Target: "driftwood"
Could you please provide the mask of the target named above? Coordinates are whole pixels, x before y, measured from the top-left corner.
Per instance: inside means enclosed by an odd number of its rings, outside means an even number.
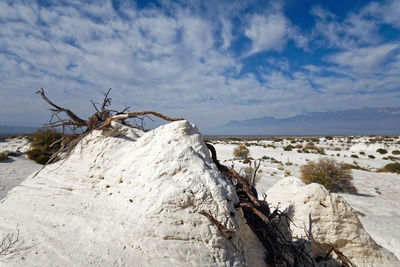
[[[60,155],[68,156],[78,142],[88,134],[94,130],[101,130],[105,131],[111,127],[111,122],[118,120],[123,124],[144,130],[144,119],[151,115],[169,121],[174,121],[183,120],[183,118],[171,118],[155,111],[150,111],[128,112],[130,107],[125,107],[122,111],[118,111],[110,109],[111,101],[112,100],[109,96],[111,88],[104,94],[104,98],[101,105],[97,106],[91,99],[91,102],[96,112],[86,120],[81,118],[69,109],[60,106],[56,104],[47,97],[43,88],[35,92],[40,95],[52,108],[50,110],[52,114],[49,123],[45,125],[45,128],[56,128],[61,127],[64,136],[59,140],[52,144],[61,147],[55,152],[41,169],[34,174],[33,178],[47,165],[60,159]],[[138,119],[141,121],[141,125],[133,125],[125,122],[126,119]],[[65,128],[69,129],[72,132],[79,130],[79,133],[65,135]],[[62,114],[66,115],[67,118],[63,118]]]
[[[41,96],[44,100],[53,107],[52,112],[52,116],[49,123],[48,122],[47,127],[68,127],[72,127],[73,130],[80,128],[86,127],[85,132],[89,132],[93,130],[103,130],[110,125],[112,121],[136,118],[142,118],[148,115],[152,115],[168,121],[174,121],[183,120],[183,118],[171,118],[160,113],[153,111],[128,112],[129,106],[120,112],[109,109],[111,102],[109,95],[111,88],[105,93],[102,105],[99,108],[91,99],[91,102],[96,111],[88,120],[82,119],[70,110],[59,106],[54,103],[46,96],[43,87],[35,93],[42,95]],[[62,113],[66,114],[69,119],[63,119],[58,116]],[[52,121],[55,116],[59,120]]]

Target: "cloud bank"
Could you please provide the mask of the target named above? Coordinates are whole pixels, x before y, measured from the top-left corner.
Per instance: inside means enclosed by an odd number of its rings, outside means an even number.
[[[76,1],[49,1],[45,6],[42,2],[24,1],[2,1],[0,7],[0,121],[31,122],[44,122],[48,117],[45,104],[33,93],[42,86],[49,96],[85,117],[91,114],[90,99],[101,101],[103,91],[112,86],[113,104],[118,107],[132,106],[131,110],[152,109],[174,116],[184,117],[204,127],[221,124],[232,119],[243,119],[265,115],[283,117],[307,111],[318,111],[365,106],[397,106],[400,94],[400,76],[399,25],[400,10],[397,2],[369,3],[340,16],[317,4],[307,10],[307,19],[314,22],[310,26],[296,25],[285,12],[287,7],[255,1],[244,4],[241,0],[200,4],[194,1],[172,2],[159,1],[141,7],[138,3],[107,1],[80,2]]]

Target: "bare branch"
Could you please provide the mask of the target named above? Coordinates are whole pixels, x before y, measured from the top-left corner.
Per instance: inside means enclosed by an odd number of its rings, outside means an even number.
[[[84,120],[80,118],[71,111],[68,109],[63,108],[55,104],[47,98],[44,92],[43,88],[42,88],[35,93],[40,94],[43,99],[52,106],[56,108],[56,109],[51,111],[56,112],[63,112],[67,114],[67,116],[71,118],[71,119],[76,125],[85,126],[87,125],[87,121]]]
[[[92,104],[96,111],[100,114],[101,113],[98,109],[95,103],[91,100],[90,100]]]
[[[111,88],[109,88],[107,92],[104,94],[104,98],[103,103],[101,107],[101,113],[104,113],[106,111],[106,107],[110,105],[111,103],[111,98],[108,97],[109,94],[111,90]]]
[[[203,210],[198,213],[206,217],[218,228],[220,232],[225,238],[230,239],[236,235],[236,231],[228,228],[224,226],[209,213]]]
[[[0,257],[3,256],[9,255],[14,253],[18,247],[19,239],[19,229],[17,228],[15,232],[10,232],[6,234],[3,235],[0,241]]]
[[[251,186],[253,186],[254,188],[255,184],[256,175],[261,163],[261,160],[258,160],[258,165],[256,160],[255,162],[254,160],[254,170],[252,176],[251,182]]]
[[[150,114],[157,117],[161,118],[168,121],[176,121],[183,120],[183,118],[171,118],[156,112],[152,111],[142,111],[138,112],[132,112],[125,114],[116,115],[116,116],[110,118],[97,129],[103,129],[108,126],[111,122],[115,120],[131,118],[135,118],[139,116],[149,115]]]

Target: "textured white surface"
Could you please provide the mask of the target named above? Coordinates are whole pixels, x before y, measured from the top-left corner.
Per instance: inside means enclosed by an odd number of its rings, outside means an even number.
[[[270,189],[267,193],[267,201],[274,206],[278,206],[289,209],[291,215],[293,236],[302,237],[306,236],[306,229],[311,231],[313,240],[312,245],[312,256],[319,256],[324,257],[330,241],[336,247],[357,266],[399,266],[400,263],[394,255],[386,250],[379,247],[364,229],[355,212],[340,195],[335,194],[331,194],[322,186],[318,184],[312,184],[306,185],[298,179],[294,178],[287,178],[281,180]]]
[[[358,190],[359,195],[340,194],[359,214],[359,218],[364,227],[377,243],[393,252],[400,260],[400,214],[399,210],[400,196],[400,174],[375,172],[375,170],[393,162],[382,158],[392,155],[393,150],[400,150],[400,137],[393,137],[394,141],[371,144],[369,140],[373,137],[357,137],[349,143],[347,137],[336,137],[331,140],[320,138],[317,146],[324,148],[326,155],[299,153],[295,151],[284,151],[283,147],[292,143],[287,139],[281,142],[265,141],[250,141],[257,146],[249,146],[250,156],[256,159],[264,156],[273,157],[283,164],[273,163],[269,160],[263,160],[260,167],[260,179],[256,186],[260,198],[278,181],[285,178],[285,172],[290,171],[290,177],[301,177],[300,166],[304,164],[309,160],[317,160],[322,157],[327,157],[350,164],[357,164],[371,171],[357,170],[352,170],[355,185]],[[219,160],[230,166],[233,152],[236,145],[224,143],[215,144]],[[234,164],[237,171],[248,165],[241,164],[236,160]],[[387,154],[382,155],[376,152],[379,147],[388,150]],[[269,147],[262,147],[262,145],[273,145],[277,148]],[[304,146],[305,142],[298,142],[292,145],[302,144]],[[353,154],[357,154],[360,158],[352,158]],[[368,155],[374,155],[374,159],[369,158]],[[287,162],[294,163],[287,167]]]
[[[125,129],[125,136],[108,137],[96,131],[83,139],[66,160],[48,166],[35,177],[29,177],[21,185],[14,188],[0,203],[0,235],[18,227],[23,244],[17,253],[1,263],[8,266],[82,266],[93,265],[102,266],[235,266],[246,264],[250,266],[262,266],[264,254],[260,243],[245,223],[243,217],[233,208],[238,199],[233,187],[220,176],[197,129],[185,120],[165,125],[147,133]],[[207,211],[228,228],[237,230],[237,236],[230,240],[223,238],[215,226],[205,217],[199,214],[201,210]]]

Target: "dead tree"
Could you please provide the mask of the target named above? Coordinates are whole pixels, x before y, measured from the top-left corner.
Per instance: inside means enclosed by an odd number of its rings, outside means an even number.
[[[53,145],[57,144],[60,145],[60,149],[50,158],[46,165],[57,160],[62,153],[66,152],[68,155],[79,141],[86,135],[94,130],[105,130],[110,127],[112,121],[119,121],[124,124],[126,119],[137,119],[142,123],[140,126],[128,124],[130,127],[143,128],[143,121],[150,115],[169,121],[176,121],[183,120],[183,118],[172,118],[157,112],[148,110],[135,112],[128,112],[130,107],[126,107],[122,111],[118,111],[110,109],[112,99],[109,96],[111,88],[104,94],[104,98],[101,105],[96,105],[91,99],[91,102],[96,112],[86,120],[81,118],[69,109],[60,106],[56,104],[47,97],[43,88],[35,92],[40,95],[51,107],[51,117],[49,123],[44,126],[47,128],[54,128],[61,127],[64,135],[66,128],[73,132],[80,130],[80,133],[71,135],[66,135],[61,139],[55,142]]]
[[[261,160],[255,160],[253,163],[254,166],[253,169],[254,170],[252,176],[251,182],[251,186],[254,187],[255,185],[255,181],[258,169],[259,169],[261,162]]]
[[[114,110],[109,109],[112,100],[109,96],[111,88],[105,93],[102,105],[98,108],[92,100],[91,102],[96,111],[93,115],[86,120],[82,119],[70,110],[59,106],[53,103],[45,94],[43,87],[35,93],[42,95],[41,97],[54,108],[51,109],[52,115],[50,121],[46,126],[49,127],[68,127],[73,130],[86,127],[85,132],[89,132],[98,129],[105,129],[112,121],[117,120],[141,118],[145,116],[152,115],[168,121],[174,121],[183,120],[183,118],[172,118],[154,111],[127,112],[129,107],[119,112]],[[64,119],[60,116],[63,112],[68,118]]]

